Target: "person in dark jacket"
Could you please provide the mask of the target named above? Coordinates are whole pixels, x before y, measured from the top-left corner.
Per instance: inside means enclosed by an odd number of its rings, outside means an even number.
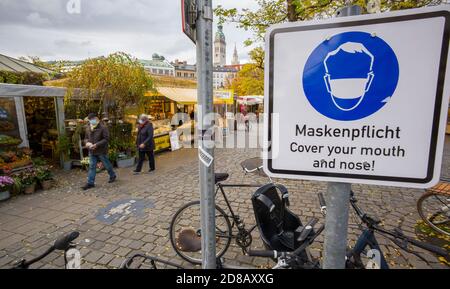
[[[89,167],[87,184],[81,189],[87,190],[95,187],[95,180],[97,167],[97,163],[100,161],[102,162],[109,175],[109,183],[113,183],[117,177],[114,171],[111,163],[108,158],[108,152],[109,132],[107,127],[104,123],[100,121],[96,114],[92,113],[88,116],[89,123],[86,131],[86,135],[85,144],[89,151]]]
[[[146,155],[148,155],[150,172],[154,171],[155,169],[154,148],[155,150],[154,135],[154,129],[152,124],[149,119],[149,116],[142,114],[139,119],[139,124],[136,142],[137,149],[139,153],[139,158],[137,166],[133,173],[138,174],[141,172]]]

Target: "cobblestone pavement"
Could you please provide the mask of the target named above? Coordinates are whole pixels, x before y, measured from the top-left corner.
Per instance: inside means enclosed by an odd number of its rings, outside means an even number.
[[[133,176],[130,169],[118,169],[119,181],[113,184],[106,184],[107,174],[102,172],[98,177],[96,189],[84,193],[78,188],[85,182],[86,172],[74,170],[69,173],[58,172],[58,184],[56,188],[28,196],[22,195],[0,204],[0,268],[6,268],[15,261],[24,257],[28,259],[43,252],[58,235],[75,229],[80,231],[79,246],[82,256],[82,268],[117,268],[127,255],[138,251],[145,252],[165,258],[187,267],[194,267],[176,255],[170,244],[168,233],[171,216],[184,204],[198,198],[198,163],[195,149],[186,149],[162,154],[157,157],[157,169],[156,173]],[[423,191],[414,189],[392,188],[377,186],[354,185],[353,188],[364,210],[383,219],[384,226],[391,228],[400,226],[407,235],[415,236],[414,226],[419,218],[416,208],[416,201]],[[317,201],[317,193],[327,188],[323,183],[307,181],[277,180],[287,186],[291,194],[291,209],[301,217],[304,221],[314,216],[323,221]],[[230,172],[230,182],[265,182],[264,178],[244,175],[239,165],[242,160],[259,155],[259,151],[252,149],[217,149],[216,172]],[[379,241],[392,268],[449,268],[438,262],[436,257],[428,253],[423,253],[425,260],[399,250],[388,240],[379,237]],[[106,223],[96,217],[98,212],[112,202],[125,199],[141,199],[151,202],[153,206],[146,209],[143,216],[130,215],[112,224]],[[252,193],[251,189],[228,190],[230,200],[238,214],[243,217],[248,227],[254,223],[250,197]],[[233,244],[224,257],[228,264],[265,267],[271,264],[269,260],[244,256],[237,245]],[[60,253],[54,253],[32,267],[36,268],[63,268],[63,259]],[[450,174],[450,137],[447,135],[443,174]],[[349,231],[350,244],[354,242],[359,231],[353,215]],[[320,236],[318,242],[313,245],[312,254],[320,258],[323,239]],[[253,248],[263,248],[258,238],[258,233],[254,232]]]

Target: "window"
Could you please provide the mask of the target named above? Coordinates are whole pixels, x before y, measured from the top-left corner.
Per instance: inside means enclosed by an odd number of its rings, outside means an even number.
[[[2,134],[8,135],[16,138],[20,138],[20,132],[18,124],[16,108],[14,98],[6,98],[0,97],[0,130]]]

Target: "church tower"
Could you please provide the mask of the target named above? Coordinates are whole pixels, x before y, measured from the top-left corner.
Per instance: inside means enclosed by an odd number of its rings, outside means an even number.
[[[214,66],[225,66],[226,64],[226,43],[225,36],[223,32],[223,26],[219,25],[215,36],[214,45],[214,53],[213,62]]]
[[[236,44],[235,44],[233,56],[231,64],[234,65],[239,65],[240,63],[238,54]]]

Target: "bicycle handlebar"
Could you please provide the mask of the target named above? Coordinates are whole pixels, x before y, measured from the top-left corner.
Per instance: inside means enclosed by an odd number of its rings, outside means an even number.
[[[23,259],[16,264],[13,268],[14,269],[26,269],[30,266],[46,257],[50,254],[56,250],[58,250],[65,251],[69,249],[71,245],[71,242],[75,240],[79,236],[79,232],[74,231],[62,236],[57,239],[51,247],[47,249],[44,253],[37,257],[33,259],[28,261],[24,259]]]
[[[275,250],[269,251],[271,250],[249,250],[248,253],[249,256],[259,257],[272,258],[276,258],[281,255],[280,252],[279,252]]]
[[[320,207],[321,213],[324,215],[326,215],[326,202],[324,196],[320,191],[318,194],[318,195]]]

